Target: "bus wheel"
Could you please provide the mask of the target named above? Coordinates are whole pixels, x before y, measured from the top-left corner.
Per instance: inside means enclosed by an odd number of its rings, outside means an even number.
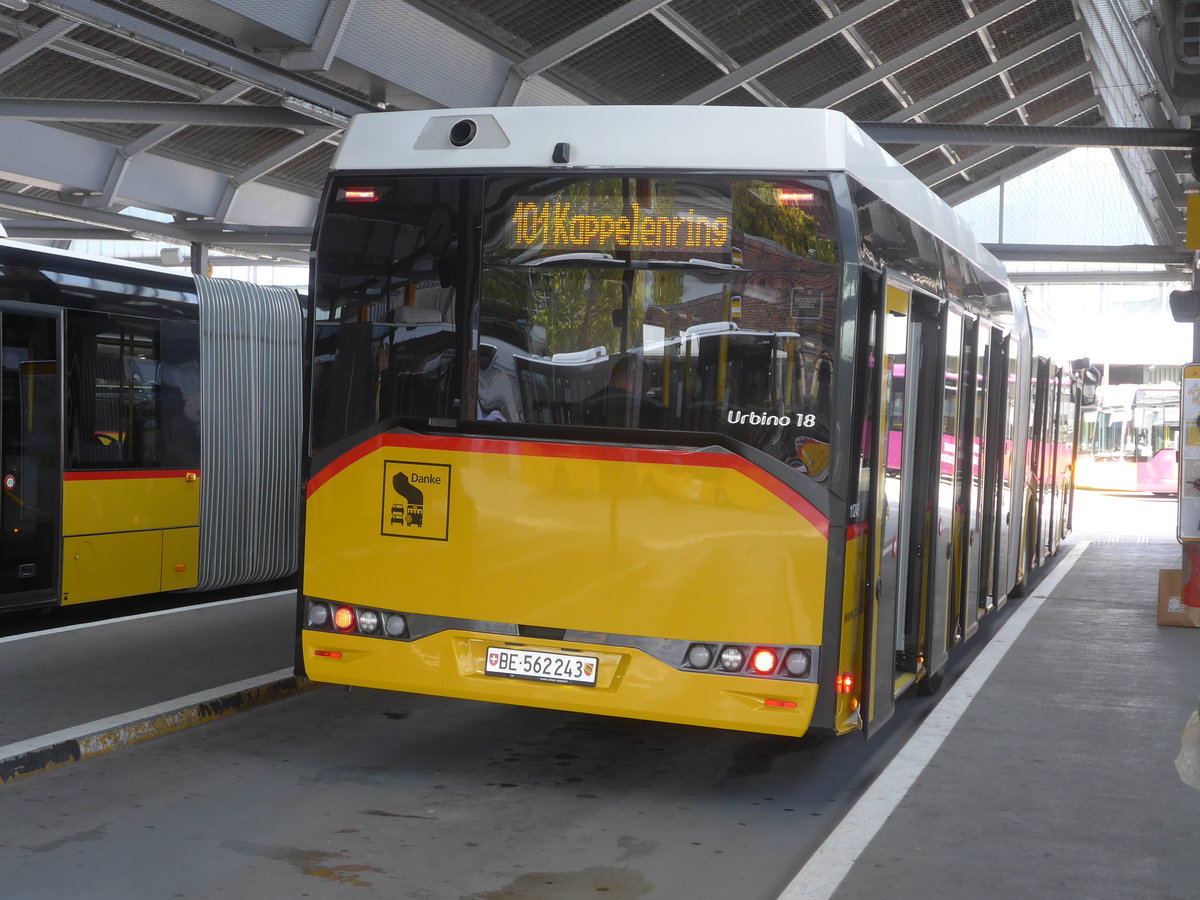
[[[923,696],[934,696],[940,692],[943,681],[944,671],[940,671],[932,675],[929,675],[924,678],[915,686],[918,693]]]

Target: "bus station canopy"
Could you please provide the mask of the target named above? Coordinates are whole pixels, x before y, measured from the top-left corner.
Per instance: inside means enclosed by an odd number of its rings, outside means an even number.
[[[1167,0],[1153,5],[1112,0],[725,0],[521,0],[292,0],[266,3],[249,0],[0,0],[0,223],[12,238],[49,241],[133,237],[216,248],[263,260],[305,263],[319,191],[349,116],[379,110],[508,105],[699,104],[826,107],[845,112],[952,206],[969,201],[1081,146],[1111,150],[1115,183],[1099,187],[1131,197],[1144,241],[1101,238],[1088,248],[1057,242],[990,244],[1000,259],[1148,262],[1190,279],[1194,259],[1185,242],[1187,192],[1193,188],[1191,116],[1200,102],[1200,42],[1184,38],[1200,26],[1187,17],[1196,5]]]

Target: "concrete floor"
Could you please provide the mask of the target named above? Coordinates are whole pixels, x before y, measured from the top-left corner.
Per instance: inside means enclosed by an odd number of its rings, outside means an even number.
[[[1196,898],[1200,893],[1200,792],[1183,784],[1174,768],[1181,732],[1200,695],[1200,630],[1156,625],[1158,569],[1180,567],[1180,548],[1174,537],[1175,503],[1146,497],[1082,494],[1077,502],[1075,543],[1092,540],[1079,562],[1053,590],[894,813],[864,851],[833,896],[842,900],[882,897],[899,900],[945,897],[998,898]]]

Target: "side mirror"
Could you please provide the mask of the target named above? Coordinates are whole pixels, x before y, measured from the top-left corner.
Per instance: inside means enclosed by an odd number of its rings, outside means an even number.
[[[1098,368],[1089,364],[1089,359],[1072,361],[1074,373],[1078,380],[1081,393],[1081,403],[1085,406],[1095,405],[1097,387],[1101,379],[1101,373]]]

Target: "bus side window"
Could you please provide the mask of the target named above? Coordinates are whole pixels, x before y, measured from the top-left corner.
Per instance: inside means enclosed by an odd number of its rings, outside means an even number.
[[[71,311],[67,320],[68,371],[67,448],[67,468],[100,469],[160,466],[162,453],[159,369],[159,323],[153,320]]]

